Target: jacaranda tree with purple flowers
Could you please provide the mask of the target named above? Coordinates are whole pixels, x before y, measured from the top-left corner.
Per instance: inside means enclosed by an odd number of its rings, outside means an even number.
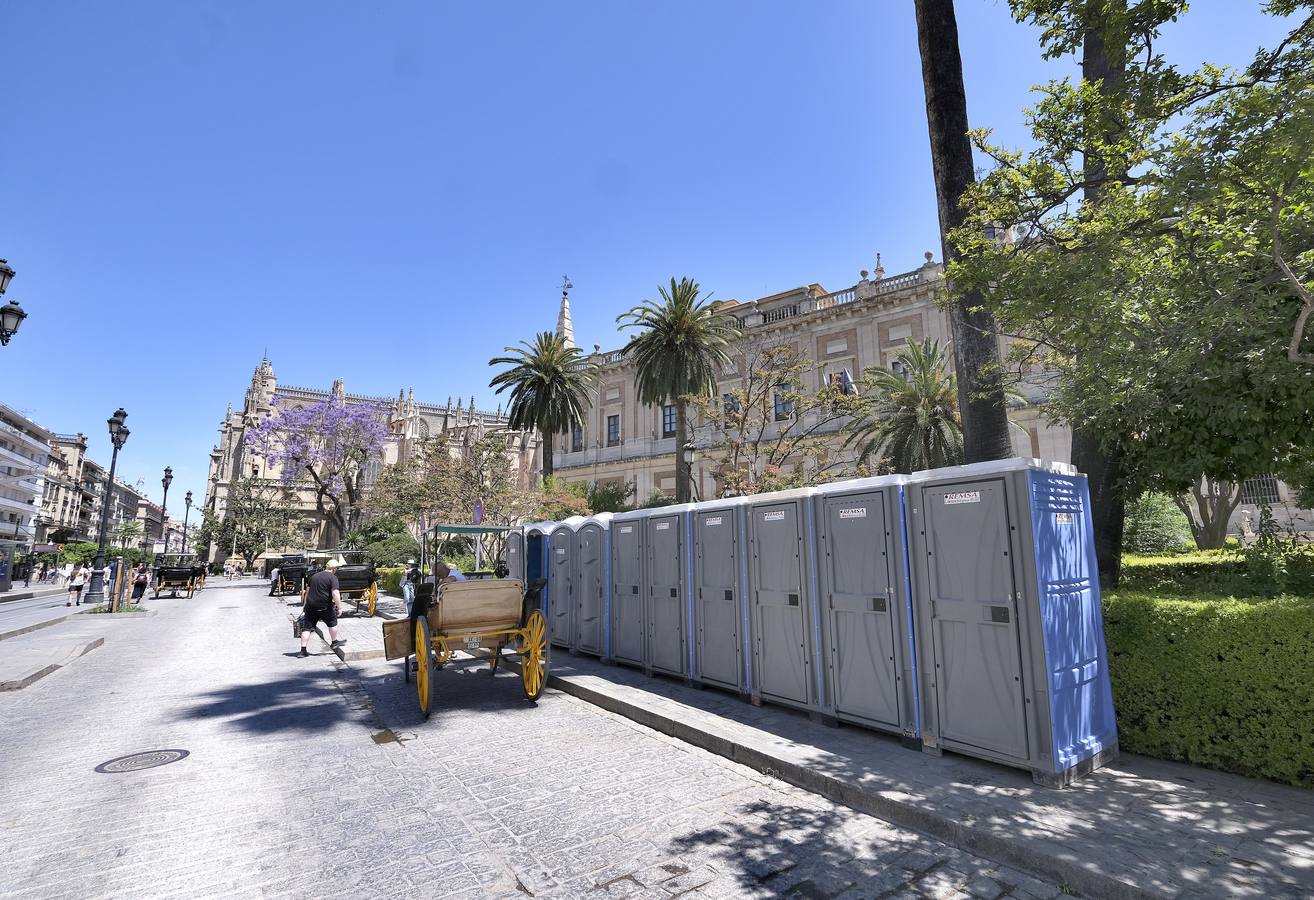
[[[348,403],[338,396],[303,406],[284,396],[273,398],[274,413],[249,432],[246,444],[250,452],[278,468],[284,486],[302,485],[314,492],[317,509],[330,527],[322,539],[331,547],[354,525],[365,489],[364,479],[367,466],[372,460],[381,463],[388,430],[386,412],[374,404]]]

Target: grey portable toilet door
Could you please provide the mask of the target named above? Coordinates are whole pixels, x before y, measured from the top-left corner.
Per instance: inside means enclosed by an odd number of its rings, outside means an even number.
[[[801,556],[803,527],[798,502],[785,502],[754,507],[751,511],[751,526],[753,533],[753,627],[756,680],[762,694],[800,703],[808,702],[805,619],[802,598],[803,567]]]
[[[684,615],[684,593],[681,581],[681,562],[682,544],[678,514],[651,516],[645,520],[647,531],[648,588],[649,592],[647,610],[648,663],[652,668],[675,674],[683,674],[685,670]]]
[[[1015,597],[1015,584],[1006,488],[1001,479],[924,487],[922,497],[926,529],[925,541],[934,661],[934,680],[940,738],[1022,759],[1029,757]]]
[[[592,653],[601,653],[601,625],[603,610],[603,581],[604,573],[602,529],[593,523],[582,527],[578,533],[578,591],[575,626],[577,636],[573,646]]]
[[[613,591],[611,658],[637,664],[643,664],[644,628],[644,607],[642,591],[643,577],[642,522],[631,520],[612,524],[611,534]]]
[[[737,559],[735,509],[723,508],[718,510],[696,512],[694,521],[695,583],[697,616],[695,636],[699,675],[704,680],[732,688],[739,687],[740,651],[736,564]]]
[[[549,637],[552,642],[569,645],[573,637],[574,610],[576,601],[573,573],[573,560],[571,551],[572,533],[567,527],[555,529],[550,538],[550,575],[549,608],[550,612]]]
[[[524,551],[524,534],[518,531],[512,531],[507,535],[506,544],[506,560],[509,578],[525,580]]]
[[[897,683],[897,662],[898,636],[892,565],[900,561],[889,559],[889,522],[883,490],[839,497],[827,496],[824,503],[825,557],[827,595],[825,606],[829,620],[831,668],[836,712],[896,727],[900,726]]]

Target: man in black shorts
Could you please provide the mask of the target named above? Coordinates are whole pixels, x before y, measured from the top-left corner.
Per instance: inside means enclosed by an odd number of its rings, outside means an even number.
[[[345,641],[337,639],[337,629],[338,617],[341,611],[341,599],[338,580],[334,571],[340,565],[335,558],[329,561],[327,568],[315,573],[308,581],[304,611],[305,627],[302,631],[300,656],[305,657],[309,655],[307,647],[310,636],[317,624],[321,622],[328,626],[332,642],[331,647],[335,649],[345,644]]]

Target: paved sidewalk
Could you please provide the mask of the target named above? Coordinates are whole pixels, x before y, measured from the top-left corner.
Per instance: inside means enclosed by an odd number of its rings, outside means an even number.
[[[949,844],[1052,878],[1086,895],[1105,897],[1314,897],[1314,792],[1129,754],[1068,789],[1036,787],[1026,772],[950,754],[938,757],[904,748],[896,738],[855,727],[827,727],[791,710],[770,706],[754,707],[715,689],[702,690],[554,649],[550,685],[646,725],[891,822],[935,836]]]

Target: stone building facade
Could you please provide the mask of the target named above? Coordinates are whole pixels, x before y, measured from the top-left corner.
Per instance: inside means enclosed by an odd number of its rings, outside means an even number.
[[[253,373],[240,410],[229,407],[219,427],[219,440],[211,451],[204,508],[222,518],[233,487],[249,475],[275,484],[281,473],[247,450],[244,437],[263,419],[276,413],[273,401],[276,395],[284,402],[296,404],[318,403],[335,396],[346,403],[371,404],[383,411],[390,431],[382,457],[368,461],[364,482],[368,486],[387,465],[408,459],[418,441],[445,434],[454,453],[490,434],[501,436],[507,445],[507,464],[516,470],[522,488],[531,487],[540,464],[538,435],[511,430],[502,408],[492,412],[475,408],[473,395],[467,406],[462,399],[442,405],[415,400],[413,389],[400,391],[395,399],[346,393],[343,379],[338,379],[330,390],[279,385],[272,363],[265,358]],[[303,489],[298,495],[299,517],[294,527],[294,548],[270,548],[270,552],[321,548],[331,533],[316,508],[313,492]],[[212,561],[219,561],[226,555],[222,548],[213,548]]]
[[[0,403],[0,539],[14,540],[22,544],[35,540],[40,520],[51,451],[50,443],[54,435],[28,418]]]
[[[738,318],[744,344],[791,345],[817,365],[808,388],[815,389],[830,376],[846,370],[855,378],[868,367],[891,368],[905,343],[931,337],[947,347],[951,332],[947,315],[936,302],[944,287],[943,269],[928,252],[921,268],[887,278],[878,258],[874,273],[863,272],[857,284],[832,293],[816,282],[750,301],[725,301],[724,306]],[[640,502],[655,491],[673,495],[675,479],[675,442],[672,410],[639,404],[634,395],[635,371],[622,350],[603,352],[597,344],[591,359],[598,367],[599,377],[584,427],[557,439],[553,470],[564,482],[634,483]],[[1070,432],[1047,424],[1033,405],[1011,410],[1014,449],[1017,454],[1066,461],[1070,455]],[[693,465],[696,498],[705,499],[717,496],[716,471],[720,462],[704,453],[709,443],[705,429],[695,429]],[[722,374],[717,393],[726,393],[742,386],[745,376],[742,350]],[[564,298],[557,331],[565,336],[571,322],[568,299]],[[836,434],[836,453],[841,442]]]

